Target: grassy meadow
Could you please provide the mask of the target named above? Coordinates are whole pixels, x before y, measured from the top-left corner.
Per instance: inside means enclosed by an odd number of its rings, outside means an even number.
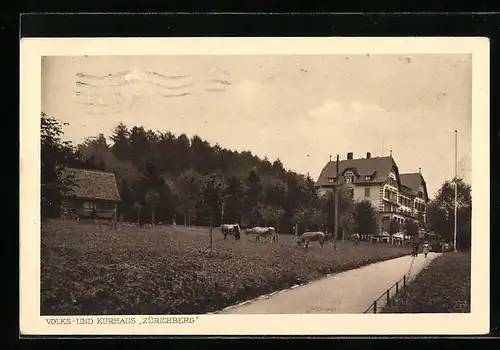
[[[422,271],[415,279],[414,281],[403,289],[391,301],[391,305],[387,307],[382,311],[385,313],[470,313],[470,295],[471,285],[470,281],[471,267],[471,257],[470,252],[457,252],[459,253],[448,252],[432,261],[427,268]]]
[[[410,247],[397,247],[382,243],[374,244],[362,242],[354,248],[351,242],[338,242],[337,250],[328,242],[321,251],[319,243],[313,242],[308,249],[294,247],[292,235],[281,234],[276,244],[254,242],[253,237],[242,235],[241,241],[236,241],[230,236],[225,242],[219,228],[213,228],[214,247],[209,249],[209,228],[174,226],[158,226],[151,228],[119,227],[117,232],[92,224],[77,223],[72,221],[48,220],[42,224],[41,247],[41,315],[114,315],[137,314],[201,314],[218,310],[245,300],[320,278],[327,274],[348,270],[372,263],[410,254]]]

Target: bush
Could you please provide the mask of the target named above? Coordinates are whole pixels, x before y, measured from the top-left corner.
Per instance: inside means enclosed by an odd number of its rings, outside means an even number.
[[[382,311],[384,313],[466,313],[470,312],[470,287],[471,260],[470,253],[446,253],[432,261],[429,266],[416,277],[416,279],[400,292],[395,298],[391,300],[391,305]]]
[[[41,315],[166,314],[196,314],[212,312],[251,298],[319,278],[327,274],[358,267],[371,263],[409,254],[409,248],[386,245],[361,244],[354,248],[350,242],[339,242],[337,252],[330,243],[321,250],[314,243],[307,251],[293,246],[293,235],[280,235],[280,244],[258,244],[243,235],[242,240],[236,243],[232,237],[224,241],[219,230],[214,228],[214,249],[208,249],[208,229],[192,230],[181,226],[171,227],[160,226],[150,229],[122,227],[117,232],[101,230],[91,224],[77,224],[73,222],[49,221],[42,224],[41,277]]]

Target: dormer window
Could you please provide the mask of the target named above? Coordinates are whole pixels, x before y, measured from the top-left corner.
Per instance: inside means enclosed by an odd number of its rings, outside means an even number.
[[[329,177],[328,180],[329,183],[334,183],[334,179],[335,181],[334,177]]]
[[[353,177],[351,176],[347,176],[345,179],[346,183],[353,183]]]
[[[365,176],[364,178],[366,182],[367,181],[371,180],[371,176],[367,175],[369,176]]]

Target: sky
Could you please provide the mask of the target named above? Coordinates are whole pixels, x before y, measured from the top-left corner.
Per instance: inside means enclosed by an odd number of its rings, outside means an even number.
[[[184,133],[190,137],[196,134],[210,142],[234,150],[248,150],[262,157],[266,156],[272,161],[279,158],[287,169],[310,175],[315,181],[331,155],[345,159],[347,152],[353,152],[355,158],[366,156],[366,152],[372,152],[372,157],[392,154],[401,173],[422,171],[432,198],[444,181],[453,179],[454,173],[455,130],[458,130],[458,175],[471,183],[472,62],[470,55],[446,54],[391,55],[307,55],[245,56],[225,55],[199,56],[52,56],[42,58],[42,112],[70,124],[64,128],[65,138],[76,143],[101,133],[109,137],[114,127],[121,121],[128,126],[143,126],[147,129],[170,131],[177,135]]]

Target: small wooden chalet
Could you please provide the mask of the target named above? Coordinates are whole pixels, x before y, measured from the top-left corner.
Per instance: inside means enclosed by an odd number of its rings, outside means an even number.
[[[65,171],[72,179],[73,186],[64,194],[62,203],[64,212],[73,214],[71,216],[78,218],[104,218],[116,220],[117,206],[121,198],[118,189],[115,175],[112,173],[94,170],[66,168]]]

